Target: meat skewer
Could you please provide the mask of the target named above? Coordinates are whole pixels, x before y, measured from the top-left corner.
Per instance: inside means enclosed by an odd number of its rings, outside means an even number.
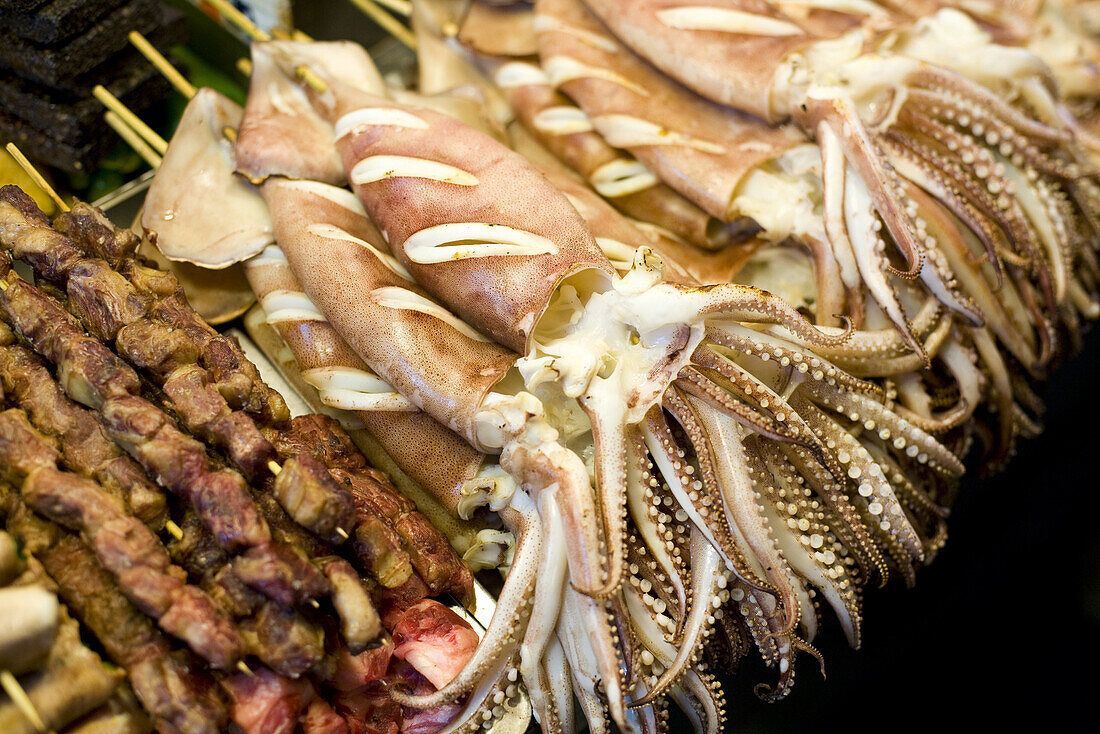
[[[161,731],[177,731],[183,734],[215,734],[224,728],[226,712],[210,678],[200,671],[190,656],[174,649],[169,639],[123,595],[109,573],[100,567],[93,552],[75,535],[31,512],[13,489],[0,484],[0,516],[6,517],[8,530],[22,539],[28,551],[40,561],[47,575],[57,584],[60,597],[74,616],[90,629],[113,661],[127,669],[135,692]]]
[[[42,364],[26,348],[11,346],[0,350],[0,377],[9,389],[13,384],[21,391],[14,396],[38,430],[49,432],[42,422],[52,420],[55,427],[66,419],[91,418],[90,414],[66,399]],[[211,551],[216,552],[217,569],[211,569],[193,564],[179,564],[193,576],[204,580],[203,589],[210,595],[217,594],[218,605],[234,616],[245,616],[260,605],[262,598],[233,574],[226,555],[218,549],[192,512],[195,522],[189,526],[197,533],[201,533],[212,547],[204,553],[180,554],[186,561],[196,557],[211,558]],[[257,640],[255,644],[247,646],[243,652],[253,654],[281,673],[295,678],[319,660],[324,651],[320,644],[315,645],[316,651],[285,650],[285,646],[266,645]],[[88,464],[73,465],[93,453],[86,446],[102,441],[107,447],[95,447],[105,454],[107,448],[113,449],[118,459],[132,462],[131,458],[124,455],[100,433],[98,424],[93,419],[86,431],[70,430],[63,435],[53,435],[61,440],[64,457],[69,467],[84,472]],[[295,613],[286,624],[312,626]],[[144,473],[133,463],[134,476],[144,482]],[[301,639],[310,635],[287,635],[283,638]],[[160,494],[160,513],[164,512],[164,497]],[[262,638],[273,639],[278,635],[267,633]],[[251,597],[245,602],[240,601],[241,597]],[[78,441],[82,433],[86,440]],[[95,437],[95,441],[87,439],[89,435]],[[172,560],[179,562],[175,553]]]
[[[155,532],[164,526],[166,521],[166,501],[163,491],[147,479],[142,469],[107,438],[93,413],[70,400],[65,396],[46,368],[33,353],[20,345],[0,346],[0,382],[5,390],[26,412],[36,429],[58,440],[66,465],[73,471],[94,479],[113,495],[125,501],[135,516]]]
[[[88,257],[67,238],[51,229],[25,196],[13,188],[5,191],[5,223],[16,255],[28,261],[45,278],[66,284],[70,297],[69,308],[94,335],[105,341],[114,340],[120,352],[134,365],[150,371],[189,430],[226,450],[233,464],[247,476],[255,478],[279,467],[272,462],[274,451],[245,411],[233,410],[225,394],[241,396],[257,392],[244,370],[207,370],[198,364],[200,356],[207,365],[244,364],[231,349],[225,348],[231,341],[215,333],[189,308],[172,276],[140,266],[132,260],[124,261],[132,273],[142,276],[128,280],[110,267],[110,262]],[[295,520],[336,544],[348,537],[342,526],[350,520],[350,496],[313,467],[305,466],[280,480],[277,472],[272,489]],[[83,240],[95,243],[105,240],[102,232],[115,233],[101,223],[93,230],[72,228]],[[266,415],[276,424],[285,404],[280,400]],[[309,484],[295,487],[292,480],[313,477]],[[139,284],[154,284],[144,290]]]
[[[120,502],[91,480],[56,469],[60,455],[49,440],[30,425],[25,412],[14,408],[0,413],[0,462],[5,468],[5,480],[21,484],[20,493],[28,506],[52,520],[81,533],[94,550],[103,567],[111,572],[128,598],[146,613],[155,618],[163,629],[187,642],[192,649],[215,667],[224,669],[235,664],[240,654],[239,634],[226,615],[220,612],[204,592],[185,583],[186,573],[170,564],[167,554],[152,532],[126,511]]]
[[[221,546],[234,551],[245,551],[252,562],[266,560],[267,579],[257,581],[282,599],[292,598],[298,604],[325,592],[328,584],[304,557],[271,543],[270,531],[241,476],[232,470],[214,470],[201,443],[181,433],[168,416],[138,394],[140,384],[135,373],[102,345],[74,325],[60,306],[39,289],[16,279],[0,295],[4,312],[21,335],[40,353],[57,366],[62,387],[70,397],[98,409],[106,432],[165,487],[192,502]],[[284,588],[277,579],[296,579],[291,588]]]
[[[415,506],[389,489],[379,496],[378,481],[361,482],[360,477],[370,470],[365,459],[354,450],[358,459],[336,470],[329,465],[330,478],[319,471],[321,467],[306,456],[312,448],[302,444],[299,451],[280,451],[280,458],[290,475],[278,474],[273,487],[281,505],[290,511],[295,520],[330,541],[338,540],[320,526],[331,504],[331,491],[325,488],[334,478],[341,487],[350,486],[358,508],[357,515],[361,522],[371,522],[373,514],[384,513],[399,534],[420,542],[404,543],[411,549],[417,570],[421,572],[433,593],[448,590],[437,586],[437,581],[446,578],[457,578],[453,590],[459,597],[468,598],[471,584],[468,571],[460,564],[442,538],[430,528],[422,515],[413,512]],[[169,373],[178,383],[194,382],[195,371],[179,367]],[[274,443],[278,442],[286,430],[264,429],[264,435]],[[184,396],[194,397],[201,389],[193,384],[190,392],[170,386]],[[118,231],[107,221],[102,228],[116,238]],[[100,234],[82,239],[98,242],[112,239]],[[143,322],[138,321],[123,330],[133,329]],[[150,343],[150,339],[132,339],[138,343]],[[209,402],[216,402],[220,396],[212,394]],[[328,426],[327,432],[339,431],[338,427]],[[321,440],[341,440],[324,435]],[[344,444],[350,447],[350,441],[344,436]],[[335,531],[340,535],[341,528],[337,524]],[[124,341],[120,332],[119,342]]]
[[[323,565],[328,576],[341,582],[332,585],[340,591],[334,597],[334,601],[345,622],[344,629],[350,636],[348,641],[353,651],[360,649],[377,634],[380,625],[365,593],[358,588],[357,577],[345,563],[332,558]],[[247,556],[235,562],[234,572],[248,583],[287,604],[292,604],[299,600],[291,596],[283,595],[302,574],[269,574],[269,578],[282,585],[271,586],[261,577],[267,570],[265,560],[248,558]],[[315,460],[304,456],[301,461],[289,466],[307,465]],[[357,610],[367,612],[366,616],[353,617],[352,612]],[[312,473],[316,478],[320,465],[315,463]],[[295,486],[306,486],[306,482],[298,482]],[[348,598],[350,603],[341,603]]]
[[[53,309],[40,307],[49,300],[43,293],[23,282],[15,281],[6,289],[16,288],[21,292],[14,294],[14,299],[20,301],[14,309],[8,308],[13,297],[9,293],[3,296],[5,312],[14,312],[21,328],[16,329],[35,346],[52,358],[71,357],[76,361],[76,365],[58,365],[68,388],[80,394],[90,403],[109,408],[121,402],[145,417],[149,416],[145,409],[153,406],[139,398],[141,402],[123,401],[125,397],[136,397],[128,374],[133,372],[105,349],[97,349],[94,345],[103,346],[81,334],[53,302]],[[321,565],[332,586],[339,587],[332,600],[340,613],[341,600],[347,600],[359,608],[371,609],[367,590],[349,564],[341,558],[323,558]],[[368,469],[363,458],[356,453],[359,462],[364,462],[360,467],[353,462],[337,469],[317,456],[310,456],[303,450],[301,461],[295,464],[287,463],[280,473],[295,474],[285,469],[294,469],[300,476],[315,482],[332,481],[341,471],[345,482],[356,484],[362,479],[354,474]],[[302,540],[301,545],[315,551],[326,547],[327,543],[305,533],[283,516],[289,526],[278,528],[272,523],[269,530],[279,543],[295,537]],[[375,638],[369,626],[357,625],[353,615],[341,612],[345,640],[352,646],[361,646]],[[405,505],[397,501],[397,513],[391,512],[389,520],[402,523],[407,535],[415,537],[418,526],[427,527],[423,518],[413,511],[411,504]],[[46,269],[53,268],[56,275],[62,275],[67,268],[71,272],[74,266],[80,264],[78,258],[66,262],[65,251],[52,253],[38,253],[43,255],[40,267]],[[435,560],[431,556],[433,549],[430,543],[423,548],[415,547],[411,549],[421,554],[423,567],[430,570]],[[52,320],[57,326],[43,329],[32,315],[36,310],[38,315]],[[119,262],[120,270],[135,269],[141,262],[124,258]],[[108,431],[108,435],[117,440],[123,437],[117,425],[114,432]],[[296,492],[301,487],[310,485],[308,481],[297,481],[292,485]],[[274,431],[270,435],[276,438],[280,435],[277,427],[269,426],[264,429]],[[449,555],[454,555],[441,537],[437,537]],[[374,496],[376,506],[387,493],[383,492]],[[282,608],[268,601],[264,606],[269,609]],[[376,515],[383,512],[383,507],[374,507],[371,512]],[[106,368],[103,374],[96,374],[96,365]],[[37,235],[39,244],[46,239],[40,231]],[[446,566],[447,556],[442,555],[440,567]],[[161,424],[155,429],[158,434],[168,424]],[[315,511],[308,501],[301,506]],[[368,495],[379,488],[368,486]],[[371,475],[372,482],[378,485],[379,479]],[[126,299],[115,299],[113,303],[120,303]],[[300,467],[307,467],[311,472],[302,471]],[[110,294],[103,300],[111,301]],[[109,324],[105,319],[100,323]],[[100,274],[107,272],[101,268]],[[424,587],[424,595],[429,591]],[[339,591],[344,591],[343,599]],[[265,509],[261,514],[268,515]],[[310,499],[307,492],[304,497]]]

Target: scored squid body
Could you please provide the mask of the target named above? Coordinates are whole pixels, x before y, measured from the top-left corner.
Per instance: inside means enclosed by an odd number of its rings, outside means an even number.
[[[701,209],[693,202],[662,182],[641,162],[610,146],[595,130],[588,116],[554,88],[548,75],[539,67],[527,60],[508,60],[484,59],[480,62],[491,69],[494,81],[506,96],[523,126],[563,163],[583,176],[592,187],[626,215],[662,227],[703,248],[715,249],[753,230],[752,223],[744,221],[728,226]]]
[[[540,61],[546,79],[579,104],[597,133],[610,145],[628,150],[655,174],[721,222],[732,219],[735,198],[743,179],[753,170],[805,141],[805,137],[789,127],[771,127],[757,118],[705,101],[678,85],[660,77],[661,73],[624,48],[577,0],[541,0],[538,4]]]
[[[253,256],[273,241],[272,227],[266,206],[254,187],[242,178],[232,175],[236,168],[236,153],[233,145],[225,136],[225,129],[236,129],[241,120],[242,110],[236,103],[211,88],[201,88],[189,102],[146,197],[141,219],[143,229],[157,233],[157,247],[165,257],[212,269],[224,268]]]
[[[388,384],[476,446],[478,439],[473,419],[486,397],[514,364],[517,356],[485,338],[430,298],[408,275],[403,266],[371,241],[384,245],[353,194],[346,190],[311,181],[271,178],[262,185],[263,196],[273,214],[278,242],[310,301],[358,353]]]
[[[540,84],[551,84],[567,93],[584,111],[577,110],[603,141],[632,153],[651,172],[721,222],[748,219],[763,227],[762,237],[775,243],[793,236],[806,244],[814,255],[818,324],[839,326],[838,314],[845,312],[845,290],[856,291],[861,285],[856,255],[846,241],[829,241],[820,213],[820,155],[792,126],[775,127],[755,118],[705,100],[667,78],[613,38],[603,25],[577,0],[541,0],[537,6],[542,70],[515,61],[498,71],[497,81],[528,97],[538,92]],[[786,206],[774,207],[775,200],[784,200]]]

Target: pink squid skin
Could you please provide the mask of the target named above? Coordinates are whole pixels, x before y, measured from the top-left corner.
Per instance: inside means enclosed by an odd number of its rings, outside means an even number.
[[[356,416],[402,469],[457,517],[461,485],[476,476],[486,457],[457,435],[422,411],[355,411]],[[344,367],[365,371],[371,369],[327,321],[303,319],[279,322],[274,326],[292,353],[300,371],[331,367]],[[305,293],[286,262],[255,260],[248,263],[246,275],[253,290],[261,301],[275,291]]]
[[[666,281],[688,285],[729,282],[756,249],[755,242],[733,245],[711,252],[660,233],[643,232],[593,191],[561,171],[548,168],[541,168],[548,179],[567,196],[597,238],[609,238],[633,247],[648,246],[661,257],[666,266]]]
[[[561,88],[580,104],[599,129],[602,116],[625,115],[641,118],[674,135],[683,135],[715,148],[706,150],[690,144],[632,145],[628,150],[661,178],[719,221],[729,220],[732,202],[750,172],[806,140],[793,126],[774,127],[761,120],[712,103],[685,89],[621,46],[578,0],[539,0],[540,16],[555,19],[539,32],[541,58],[545,64],[564,58],[612,74],[611,80],[596,73],[562,81]],[[812,253],[818,294],[817,324],[840,326],[839,314],[847,312],[857,321],[863,316],[857,299],[845,290],[832,249],[824,237],[805,236],[805,243]],[[700,259],[681,249],[677,252],[692,260],[698,283],[728,282],[712,278],[720,273],[699,271]],[[606,47],[587,39],[604,39]]]
[[[362,88],[376,91],[383,89],[383,82],[369,57],[361,45],[350,42],[326,42],[322,53],[298,42],[270,41],[253,45],[251,54],[253,67],[244,118],[238,130],[236,146],[238,172],[257,183],[272,175],[319,181],[336,185],[345,184],[344,173],[338,156],[331,146],[332,129],[327,120],[315,111],[305,93],[282,73],[282,66],[291,53],[299,64],[305,63],[321,72]]]
[[[356,90],[337,88],[329,116],[334,122],[350,112],[365,108],[392,108],[408,110],[428,123],[425,130],[375,126],[351,130],[336,141],[347,171],[368,156],[384,154],[425,158],[455,166],[475,176],[480,183],[471,187],[417,177],[395,177],[353,187],[400,260],[418,282],[455,309],[460,316],[515,352],[526,353],[532,331],[561,281],[583,271],[596,271],[607,278],[614,272],[578,214],[544,178],[533,171],[526,160],[489,137],[431,110],[406,108],[385,99],[368,96]],[[553,240],[558,252],[535,256],[503,256],[461,259],[426,265],[413,262],[402,247],[408,238],[421,230],[458,220],[514,227]],[[526,208],[501,206],[516,189],[525,191]]]
[[[687,86],[715,100],[773,122],[780,121],[772,114],[770,94],[776,69],[788,55],[805,47],[818,39],[807,30],[783,36],[743,35],[736,36],[716,31],[685,34],[658,23],[653,16],[657,11],[672,7],[701,5],[690,0],[585,0],[585,4],[614,30],[616,35],[652,63],[662,68],[669,66]],[[782,16],[763,0],[707,0],[706,6],[740,11],[775,19]],[[718,67],[724,68],[723,79],[715,78],[705,72]],[[844,22],[834,35],[838,35],[851,26]]]
[[[542,129],[538,122],[539,115],[549,109],[573,106],[571,102],[551,86],[548,79],[543,82],[530,81],[501,87],[521,124],[564,164],[591,182],[603,166],[627,160],[592,130],[558,133]],[[628,216],[662,227],[704,249],[716,249],[728,244],[731,233],[694,203],[661,182],[646,188],[619,196],[609,197],[611,204]],[[498,73],[505,64],[495,59],[484,59],[483,64]]]
[[[380,303],[374,295],[380,288],[398,288],[424,296],[419,286],[395,274],[375,255],[359,243],[310,231],[312,225],[335,227],[363,241],[376,243],[376,249],[383,252],[384,242],[361,212],[351,211],[322,196],[300,189],[297,182],[271,178],[262,189],[274,219],[276,237],[309,299],[324,313],[335,329],[378,374],[419,406],[477,445],[472,419],[485,397],[513,365],[517,355],[490,342],[473,338],[434,317],[417,311],[391,308]],[[463,355],[457,362],[452,355]]]
[[[790,127],[771,127],[760,118],[746,115],[705,100],[671,80],[612,38],[606,27],[577,0],[539,0],[539,16],[555,19],[539,33],[540,58],[544,66],[560,56],[600,70],[610,70],[615,76],[612,80],[594,74],[561,80],[559,87],[582,107],[599,131],[601,116],[628,115],[660,125],[663,130],[692,138],[713,149],[671,144],[629,146],[628,150],[654,173],[719,221],[728,221],[731,203],[745,176],[754,169],[804,141],[805,137]],[[586,39],[601,38],[609,45],[605,48]]]

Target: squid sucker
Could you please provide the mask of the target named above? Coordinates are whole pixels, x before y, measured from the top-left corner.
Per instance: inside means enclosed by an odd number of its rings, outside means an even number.
[[[948,512],[967,455],[997,467],[1013,453],[1015,439],[1038,431],[1034,386],[1072,352],[1086,321],[1100,316],[1096,157],[1023,19],[972,17],[966,3],[851,0],[547,0],[460,4],[416,1],[412,13],[421,46],[420,91],[388,87],[361,48],[351,43],[272,41],[253,44],[251,92],[243,112],[205,89],[192,100],[148,197],[142,219],[168,257],[215,269],[241,261],[261,305],[321,403],[363,424],[398,466],[459,518],[494,515],[502,528],[466,557],[507,572],[492,622],[468,665],[431,694],[394,693],[405,707],[459,709],[446,731],[488,729],[522,686],[544,732],[573,732],[583,716],[591,732],[666,732],[673,703],[703,733],[726,729],[725,698],[708,664],[756,649],[777,677],[756,690],[771,701],[790,693],[799,652],[821,659],[811,642],[831,617],[854,648],[861,644],[863,593],[895,576],[909,584],[945,543]],[[168,211],[190,211],[197,234],[171,227]],[[427,80],[460,72],[464,83],[431,91]],[[476,24],[514,25],[510,45]]]

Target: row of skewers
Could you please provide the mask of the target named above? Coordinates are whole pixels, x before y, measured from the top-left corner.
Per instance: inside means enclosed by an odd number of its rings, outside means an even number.
[[[348,726],[328,701],[361,722],[367,710],[381,709],[382,732],[401,723],[402,710],[388,699],[385,675],[399,675],[411,688],[440,685],[478,639],[467,623],[430,597],[442,594],[470,602],[473,578],[441,535],[369,465],[337,423],[320,415],[291,418],[281,397],[264,384],[235,341],[219,334],[192,311],[173,276],[134,256],[138,239],[82,203],[51,224],[23,192],[10,186],[0,190],[0,234],[6,250],[35,270],[38,286],[16,276],[5,253],[0,364],[6,409],[0,416],[5,525],[39,561],[70,611],[126,673],[139,701],[161,731],[221,731],[230,719],[245,731],[294,731],[335,731]],[[393,673],[390,659],[415,661]]]

